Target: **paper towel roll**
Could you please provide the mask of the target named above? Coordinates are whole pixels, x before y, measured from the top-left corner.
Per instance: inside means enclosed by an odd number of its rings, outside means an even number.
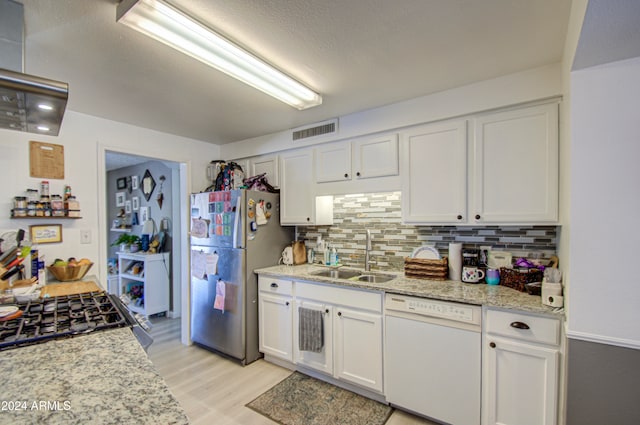
[[[462,243],[450,243],[449,246],[448,256],[449,274],[449,279],[459,281],[461,280],[462,266]]]

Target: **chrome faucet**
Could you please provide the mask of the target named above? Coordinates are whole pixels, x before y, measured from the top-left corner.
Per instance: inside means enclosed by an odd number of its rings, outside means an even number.
[[[365,258],[365,263],[364,265],[365,271],[370,271],[370,252],[372,248],[371,237],[371,233],[369,229],[367,229],[366,232],[366,237]]]

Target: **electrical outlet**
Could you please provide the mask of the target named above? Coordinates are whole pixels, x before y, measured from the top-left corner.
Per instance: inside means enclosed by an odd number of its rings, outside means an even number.
[[[89,230],[81,230],[80,233],[80,243],[83,244],[90,244],[91,242],[91,231]]]

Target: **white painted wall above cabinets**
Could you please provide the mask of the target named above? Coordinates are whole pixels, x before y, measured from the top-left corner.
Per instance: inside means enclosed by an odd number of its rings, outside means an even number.
[[[558,222],[558,102],[550,103],[469,116],[463,119],[409,128],[401,131],[403,211],[403,222],[413,224],[544,224]]]

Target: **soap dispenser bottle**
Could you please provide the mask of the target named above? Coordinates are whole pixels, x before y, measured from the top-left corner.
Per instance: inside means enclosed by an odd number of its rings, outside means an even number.
[[[330,264],[334,266],[336,266],[338,263],[338,257],[336,249],[334,245],[331,249],[330,254]]]

